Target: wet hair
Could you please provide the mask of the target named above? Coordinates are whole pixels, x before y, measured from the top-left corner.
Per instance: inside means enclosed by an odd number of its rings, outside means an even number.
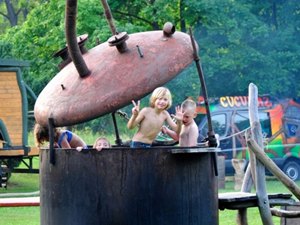
[[[40,124],[36,123],[34,127],[34,133],[35,143],[37,147],[38,147],[42,146],[45,142],[49,142],[49,130],[47,126],[41,126]],[[59,135],[59,130],[56,128],[55,127],[54,134],[54,141],[57,142]]]
[[[182,102],[181,106],[183,111],[185,111],[189,110],[195,112],[197,106],[195,101],[191,98],[187,98],[184,102]]]
[[[169,109],[171,107],[172,103],[172,98],[171,93],[168,88],[163,87],[159,87],[155,89],[152,94],[150,98],[150,107],[154,108],[155,102],[156,100],[160,98],[165,97],[168,99],[168,104],[166,108],[167,109]]]
[[[94,148],[96,148],[97,144],[97,143],[99,140],[103,140],[107,142],[109,146],[108,146],[110,149],[111,145],[108,139],[104,137],[98,137],[95,141],[93,147]]]

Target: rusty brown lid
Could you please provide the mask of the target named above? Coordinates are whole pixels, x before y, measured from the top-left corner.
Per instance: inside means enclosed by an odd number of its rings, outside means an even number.
[[[36,102],[34,112],[37,122],[43,125],[47,125],[49,116],[53,118],[55,126],[63,126],[72,125],[87,121],[117,110],[131,103],[131,99],[139,99],[153,91],[156,87],[161,86],[168,82],[190,64],[193,62],[193,51],[189,35],[181,32],[175,32],[171,37],[165,37],[162,31],[149,31],[129,35],[129,39],[126,41],[128,50],[122,54],[115,48],[110,47],[107,42],[101,44],[89,50],[83,57],[91,73],[88,77],[81,78],[78,73],[72,62],[65,66],[48,84],[40,94]],[[142,51],[143,57],[140,56]]]

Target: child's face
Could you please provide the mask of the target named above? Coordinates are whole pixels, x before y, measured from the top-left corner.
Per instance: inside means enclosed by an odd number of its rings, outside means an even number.
[[[169,103],[169,99],[166,97],[159,97],[161,98],[157,98],[155,102],[155,108],[162,110],[166,109],[167,108]]]
[[[101,139],[99,140],[98,140],[96,144],[96,148],[102,148],[100,149],[105,148],[109,148],[110,146],[108,142],[105,140]]]
[[[195,112],[191,111],[192,110],[188,110],[184,112],[183,117],[183,125],[187,126],[191,124],[192,123],[194,118],[195,118]]]

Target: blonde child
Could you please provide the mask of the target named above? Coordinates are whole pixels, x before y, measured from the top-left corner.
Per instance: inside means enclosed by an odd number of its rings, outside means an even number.
[[[54,146],[60,148],[75,148],[79,151],[83,149],[86,149],[87,147],[86,143],[77,135],[68,130],[58,129],[60,128],[54,128]],[[48,127],[41,126],[40,124],[36,123],[34,129],[35,142],[38,147],[41,147],[45,142],[49,142],[49,131]]]
[[[97,138],[93,146],[93,149],[94,147],[97,151],[101,151],[103,147],[104,148],[110,148],[111,146],[111,145],[107,138],[103,137],[98,137],[100,138]]]
[[[152,143],[155,139],[157,135],[161,130],[164,123],[167,122],[174,132],[179,134],[181,129],[182,121],[183,114],[182,113],[181,107],[176,107],[176,115],[174,116],[177,121],[177,125],[173,120],[167,110],[172,104],[172,98],[169,89],[163,87],[159,87],[154,90],[150,98],[150,107],[146,107],[140,110],[140,101],[137,102],[133,101],[132,102],[134,106],[132,110],[132,115],[127,125],[128,129],[132,129],[139,125],[137,133],[133,136],[131,144],[131,148],[147,148],[151,147]]]
[[[182,123],[183,123],[181,131],[179,135],[175,132],[174,131],[167,128],[168,127],[163,127],[162,130],[163,133],[167,134],[175,140],[178,141],[180,146],[188,147],[195,146],[197,145],[198,135],[198,127],[194,120],[194,119],[197,115],[196,110],[196,103],[191,99],[187,99],[182,103],[181,107],[183,111],[183,118]]]

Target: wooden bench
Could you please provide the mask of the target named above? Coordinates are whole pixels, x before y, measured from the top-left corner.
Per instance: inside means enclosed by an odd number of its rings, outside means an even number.
[[[30,157],[31,156],[39,156],[39,148],[33,147],[31,147],[27,155],[25,151],[21,146],[20,148],[6,149],[0,149],[0,157],[10,157],[26,156]]]
[[[229,193],[219,193],[219,209],[222,210],[226,209],[235,210],[247,208],[252,207],[258,207],[258,199],[256,194],[254,193],[240,192],[231,192]],[[270,207],[276,206],[280,206],[293,205],[296,201],[292,198],[292,194],[280,193],[270,193],[272,194],[268,194],[269,203]]]

